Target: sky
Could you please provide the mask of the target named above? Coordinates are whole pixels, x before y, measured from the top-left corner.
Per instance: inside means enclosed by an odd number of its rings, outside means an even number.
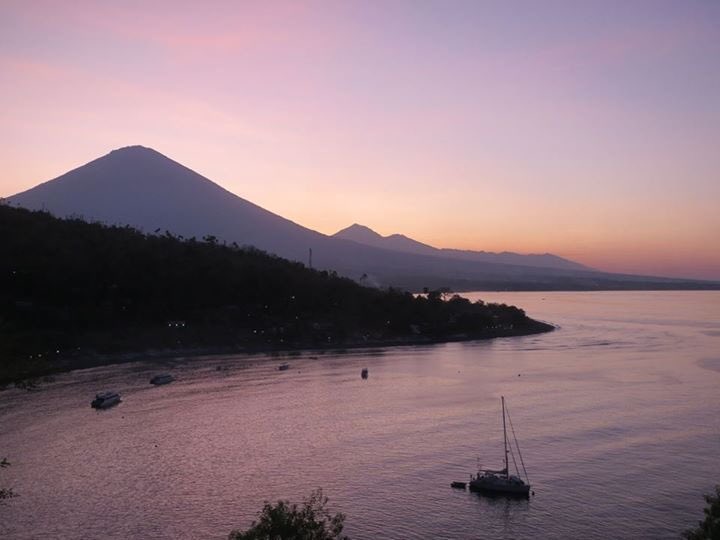
[[[602,270],[679,277],[720,279],[720,2],[712,0],[484,1],[411,1],[241,2],[0,0],[0,197],[23,191],[120,147],[138,144],[156,149],[254,203],[312,229],[331,234],[355,222],[384,234],[401,233],[437,247],[532,253],[552,252]]]

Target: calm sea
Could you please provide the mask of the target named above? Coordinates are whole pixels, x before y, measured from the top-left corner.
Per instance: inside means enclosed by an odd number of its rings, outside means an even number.
[[[32,392],[10,389],[0,392],[0,457],[6,456],[13,466],[0,472],[0,487],[12,487],[20,496],[0,506],[0,538],[224,538],[232,528],[247,527],[265,500],[300,499],[322,486],[333,510],[346,513],[346,533],[355,539],[586,538],[674,538],[702,518],[703,494],[720,482],[720,292],[604,292],[600,293],[476,293],[467,296],[519,305],[534,317],[554,323],[560,329],[545,335],[433,346],[378,349],[284,357],[244,356],[129,364],[63,374]],[[479,464],[500,468],[502,457],[501,394],[506,397],[535,494],[529,501],[491,498],[449,488],[451,480],[466,480]],[[96,412],[88,406],[95,392],[117,389],[125,401],[111,410]],[[148,385],[149,377],[164,370],[174,373],[178,381],[162,388]],[[362,381],[359,371],[367,366],[370,378]],[[292,365],[288,371],[276,370],[281,361]]]

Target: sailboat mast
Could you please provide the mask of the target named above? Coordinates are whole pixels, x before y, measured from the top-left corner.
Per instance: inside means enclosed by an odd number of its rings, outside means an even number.
[[[503,421],[504,442],[505,464],[505,473],[506,477],[509,477],[508,450],[507,439],[506,425],[505,414],[505,409],[504,396],[501,396],[502,405]]]

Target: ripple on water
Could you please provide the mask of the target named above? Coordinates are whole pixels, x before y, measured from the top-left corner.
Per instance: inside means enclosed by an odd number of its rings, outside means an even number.
[[[720,477],[717,463],[720,408],[716,396],[720,360],[716,356],[720,335],[698,331],[692,320],[720,321],[718,293],[708,297],[689,294],[517,293],[498,298],[563,327],[551,334],[482,342],[307,355],[287,359],[293,369],[280,373],[276,368],[282,359],[260,355],[172,361],[161,367],[176,374],[176,382],[156,389],[147,382],[160,366],[142,363],[105,367],[61,375],[31,393],[9,388],[0,394],[1,451],[14,465],[2,472],[2,482],[22,494],[1,509],[0,538],[120,538],[224,538],[231,529],[248,526],[265,500],[300,500],[317,487],[323,487],[333,509],[347,513],[347,533],[354,539],[391,538],[673,538],[702,517],[702,496]],[[465,480],[478,464],[501,466],[502,428],[499,395],[506,395],[536,496],[527,501],[488,498],[449,488],[451,480]],[[95,412],[88,406],[94,392],[107,388],[121,392],[124,402],[109,411]],[[359,369],[370,368],[370,378],[362,381]]]

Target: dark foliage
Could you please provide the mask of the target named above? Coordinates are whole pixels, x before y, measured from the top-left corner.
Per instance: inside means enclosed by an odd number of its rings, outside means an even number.
[[[7,499],[12,498],[17,496],[12,489],[8,488],[0,488],[0,501]],[[0,460],[0,469],[5,468],[10,466],[10,462],[5,457]]]
[[[317,489],[311,495],[300,508],[295,504],[291,504],[287,501],[278,501],[275,505],[266,503],[258,518],[247,531],[234,531],[230,533],[229,540],[347,540],[347,536],[342,536],[345,516],[340,512],[332,516],[326,507],[328,499],[323,496],[322,489]]]
[[[326,271],[317,271],[254,249],[220,244],[214,237],[181,239],[169,234],[144,234],[132,228],[88,223],[79,219],[57,219],[45,212],[36,212],[0,205],[0,381],[65,369],[80,357],[148,349],[165,350],[216,348],[249,349],[344,346],[411,341],[426,341],[529,333],[549,330],[549,326],[528,319],[522,310],[511,306],[475,303],[456,296],[445,302],[437,292],[420,298],[403,291],[370,289]]]
[[[683,538],[690,540],[720,540],[720,485],[715,487],[715,494],[708,494],[704,496],[707,506],[704,510],[705,519],[699,523],[697,528],[683,532]]]

